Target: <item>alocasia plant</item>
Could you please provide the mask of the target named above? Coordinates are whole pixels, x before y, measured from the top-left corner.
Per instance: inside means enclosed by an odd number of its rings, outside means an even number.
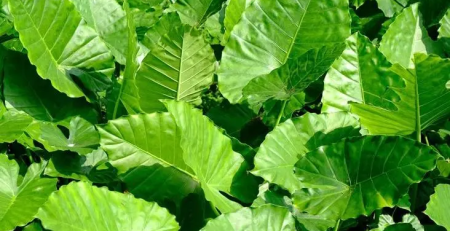
[[[82,230],[87,231],[172,230],[195,231],[247,230],[270,231],[437,230],[450,229],[448,197],[450,193],[450,1],[444,0],[0,0],[0,231]]]

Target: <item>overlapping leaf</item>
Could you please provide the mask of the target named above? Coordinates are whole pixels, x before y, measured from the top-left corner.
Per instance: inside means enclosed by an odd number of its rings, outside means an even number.
[[[73,3],[87,24],[95,30],[110,50],[112,55],[116,58],[119,63],[124,64],[126,63],[126,59],[128,38],[129,35],[127,30],[127,18],[125,13],[121,6],[114,0],[98,0],[94,1],[72,0]]]
[[[215,13],[221,9],[224,0],[179,0],[174,4],[174,8],[178,11],[183,22],[187,23],[193,26],[198,26],[205,22],[207,18]]]
[[[392,110],[396,110],[395,102],[399,101],[401,97],[391,88],[399,88],[404,86],[405,84],[401,77],[388,69],[392,66],[371,42],[368,38],[356,32],[346,40],[346,48],[340,57],[334,62],[325,79],[325,83],[322,101],[323,105],[322,112],[349,111],[350,106],[348,102],[358,102],[377,106]]]
[[[86,25],[70,0],[48,0],[44,1],[30,0],[9,0],[9,7],[14,20],[15,29],[19,32],[21,42],[28,51],[29,61],[37,67],[37,71],[42,78],[50,80],[55,88],[71,97],[80,97],[84,96],[82,89],[77,85],[70,73],[75,72],[81,80],[87,83],[91,81],[103,81],[102,78],[107,78],[112,74],[113,68],[112,56],[104,43],[103,43],[95,30]],[[58,30],[60,33],[53,33]]]
[[[235,25],[231,33],[230,38],[222,55],[221,65],[218,72],[219,78],[219,86],[222,93],[232,103],[238,102],[242,96],[242,89],[253,79],[259,76],[268,74],[272,71],[282,66],[291,58],[295,58],[314,48],[319,48],[325,45],[330,46],[341,43],[350,35],[350,16],[348,12],[348,1],[342,0],[334,0],[325,2],[309,0],[279,0],[273,1],[255,0],[244,12],[239,23]]]
[[[430,201],[427,205],[427,207],[424,213],[426,214],[437,224],[446,228],[446,229],[450,229],[450,225],[449,214],[447,209],[450,201],[448,199],[450,195],[450,185],[446,185],[440,184],[442,185],[438,185],[435,189],[435,193],[431,196]]]
[[[169,32],[160,38],[160,42],[146,57],[143,61],[137,74],[136,83],[139,89],[140,103],[142,109],[147,112],[151,112],[164,110],[164,105],[158,100],[163,99],[171,99],[190,102],[197,105],[201,102],[200,93],[208,87],[212,83],[215,66],[215,59],[213,51],[209,44],[204,41],[201,31],[186,25],[179,24],[171,25]]]
[[[0,155],[0,231],[7,231],[12,230],[17,226],[23,226],[32,220],[40,207],[45,203],[52,192],[56,190],[56,179],[42,178],[40,176],[45,166],[44,162],[40,164],[36,163],[31,165],[24,177],[19,176],[19,165],[13,160],[8,160],[7,155]]]
[[[311,214],[321,214],[330,219],[344,219],[355,218],[361,215],[368,215],[375,210],[385,207],[392,207],[396,205],[401,197],[408,192],[408,188],[411,184],[420,182],[426,173],[434,168],[437,155],[431,148],[408,139],[397,137],[369,136],[349,139],[317,149],[307,154],[298,161],[295,166],[295,173],[301,183],[311,185],[306,188],[296,192],[294,196],[294,205],[301,211],[305,211]]]
[[[174,118],[178,127],[181,131],[181,140],[180,145],[184,153],[184,161],[193,171],[197,177],[205,194],[206,199],[212,202],[222,213],[232,212],[242,207],[237,203],[232,201],[225,197],[221,192],[230,193],[234,176],[238,171],[244,159],[241,155],[233,151],[231,140],[226,136],[205,116],[198,110],[186,103],[173,101],[165,101],[168,110]]]
[[[387,110],[383,108],[365,104],[352,104],[351,111],[360,117],[362,125],[372,134],[407,135],[413,133],[420,134],[421,131],[446,118],[450,115],[450,96],[448,87],[446,85],[450,78],[447,74],[450,69],[450,60],[441,58],[434,55],[427,56],[423,54],[416,54],[414,58],[415,70],[405,69],[396,64],[392,69],[393,71],[404,79],[407,87],[403,88],[392,89],[400,96],[401,101],[393,102],[396,108],[395,110]]]
[[[398,63],[406,68],[410,68],[414,67],[413,60],[415,53],[431,53],[440,54],[439,50],[436,48],[436,44],[432,41],[423,25],[423,20],[419,10],[419,4],[417,3],[405,9],[402,13],[397,16],[384,35],[380,44],[380,50],[392,64]]]
[[[298,181],[293,171],[295,163],[305,154],[323,145],[331,144],[339,141],[344,138],[358,135],[357,125],[357,121],[347,113],[334,113],[332,114],[323,114],[319,115],[313,114],[307,114],[299,118],[289,120],[274,129],[266,138],[255,157],[255,167],[252,171],[253,174],[260,176],[270,182],[281,186],[293,193],[304,185]]]

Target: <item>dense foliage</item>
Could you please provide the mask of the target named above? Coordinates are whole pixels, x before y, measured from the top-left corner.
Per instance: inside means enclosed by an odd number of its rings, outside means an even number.
[[[407,230],[426,231],[450,230],[450,0],[0,0],[0,230],[111,231],[163,230],[206,231],[307,231],[347,230],[400,231]]]

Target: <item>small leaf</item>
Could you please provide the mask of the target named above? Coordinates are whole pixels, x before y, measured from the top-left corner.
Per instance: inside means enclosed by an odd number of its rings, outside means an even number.
[[[446,228],[447,230],[450,229],[450,221],[449,210],[447,209],[450,205],[450,200],[447,199],[450,197],[450,185],[441,184],[435,187],[435,193],[431,196],[430,201],[427,205],[427,207],[424,213],[430,217],[435,223]]]

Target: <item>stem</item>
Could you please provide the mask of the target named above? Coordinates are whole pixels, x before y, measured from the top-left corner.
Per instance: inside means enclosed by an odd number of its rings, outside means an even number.
[[[421,139],[421,133],[419,129],[416,133],[416,137],[417,141],[421,143],[422,142]]]
[[[216,217],[220,216],[220,214],[216,208],[213,204],[212,202],[209,202],[212,212],[213,211],[216,216]]]
[[[425,139],[427,146],[430,146],[429,141],[427,136],[425,134]]]
[[[340,224],[341,220],[339,219],[338,219],[335,226],[333,230],[336,231],[340,230],[339,229]]]
[[[275,127],[278,126],[279,122],[280,123],[282,115],[284,114],[284,111],[287,104],[287,101],[284,101],[280,112],[279,114],[276,122]]]

